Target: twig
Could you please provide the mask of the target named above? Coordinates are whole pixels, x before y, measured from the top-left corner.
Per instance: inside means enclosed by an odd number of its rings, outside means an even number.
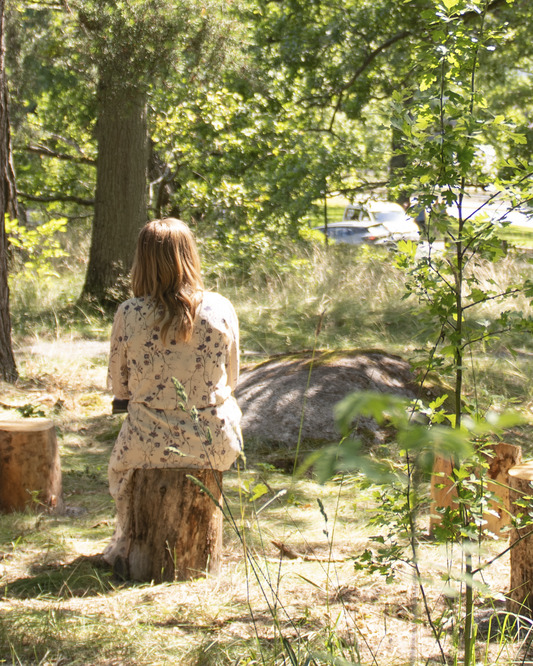
[[[322,557],[307,555],[294,550],[282,542],[277,540],[271,540],[271,542],[280,552],[282,556],[288,559],[295,560],[299,559],[304,561],[315,562],[344,562],[351,558],[340,558]]]

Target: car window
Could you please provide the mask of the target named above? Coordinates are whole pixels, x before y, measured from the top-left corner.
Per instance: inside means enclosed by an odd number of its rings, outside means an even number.
[[[367,210],[362,207],[358,206],[347,206],[344,212],[343,219],[345,221],[356,221],[371,220],[370,215]]]
[[[364,236],[367,232],[367,228],[347,227],[336,227],[334,228],[328,229],[328,236],[329,236],[339,242],[355,244],[359,244]]]

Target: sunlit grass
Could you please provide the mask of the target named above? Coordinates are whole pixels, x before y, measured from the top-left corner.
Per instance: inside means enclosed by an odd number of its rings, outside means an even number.
[[[408,337],[412,337],[413,321],[412,313],[416,305],[413,301],[402,301],[404,276],[392,265],[392,256],[386,251],[364,247],[332,246],[328,251],[320,247],[303,256],[294,272],[271,274],[268,280],[251,278],[246,283],[236,285],[229,281],[220,281],[216,286],[235,303],[241,322],[242,345],[244,350],[265,354],[313,348],[319,322],[320,326],[317,342],[319,347],[335,349],[390,345],[395,349],[405,345]]]
[[[100,552],[113,532],[114,506],[107,488],[107,462],[123,417],[110,415],[110,397],[105,388],[106,347],[82,343],[88,335],[92,344],[109,336],[110,316],[97,311],[82,313],[73,305],[76,294],[52,288],[41,303],[21,295],[14,319],[15,345],[21,379],[16,386],[3,385],[1,418],[13,418],[16,407],[31,405],[56,423],[61,453],[64,495],[68,510],[65,516],[39,516],[29,513],[4,516],[0,525],[0,658],[11,664],[178,664],[186,666],[248,665],[275,666],[291,663],[283,636],[302,665],[311,655],[319,666],[342,659],[382,666],[403,665],[411,660],[415,633],[419,664],[434,650],[428,630],[414,613],[416,598],[409,569],[399,566],[398,579],[389,586],[378,576],[354,570],[352,558],[375,544],[368,520],[376,508],[370,492],[356,475],[319,486],[311,473],[297,480],[292,478],[294,451],[248,440],[246,469],[225,473],[225,494],[228,501],[222,576],[169,585],[123,584],[82,557]],[[274,270],[262,267],[245,282],[228,276],[210,284],[233,300],[240,317],[243,349],[248,362],[273,354],[317,347],[327,349],[382,348],[409,358],[424,344],[425,325],[416,299],[402,300],[404,279],[387,251],[332,246],[293,251],[293,261]],[[468,391],[485,405],[502,411],[512,406],[531,414],[533,363],[532,343],[526,336],[504,334],[493,346],[478,346],[467,363]],[[525,255],[511,254],[499,264],[479,264],[476,275],[486,286],[495,281],[501,289],[530,274]],[[428,591],[436,608],[448,554],[430,542],[421,546],[420,557],[428,576]],[[508,583],[508,559],[503,559],[483,573],[494,591],[504,591]],[[498,316],[502,304],[493,300],[479,309],[487,322]],[[530,452],[530,428],[510,433]],[[252,503],[250,490],[259,484],[266,486],[266,493]],[[511,299],[509,307],[528,311],[527,298]],[[284,557],[274,541],[287,547],[298,559]],[[488,553],[497,552],[503,542],[485,544]],[[421,517],[421,535],[425,535],[426,515]],[[515,653],[513,642],[509,644],[509,661]]]

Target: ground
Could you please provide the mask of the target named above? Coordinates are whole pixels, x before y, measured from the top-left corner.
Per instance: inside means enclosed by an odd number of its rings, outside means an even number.
[[[439,652],[424,615],[423,601],[408,565],[398,563],[394,580],[388,584],[380,574],[354,568],[354,558],[375,546],[376,529],[368,523],[376,508],[372,488],[365,490],[356,474],[321,485],[312,476],[296,479],[268,459],[269,446],[258,446],[255,412],[270,436],[285,445],[288,461],[304,414],[305,437],[313,435],[320,423],[320,439],[335,439],[331,407],[339,394],[370,386],[414,396],[414,386],[405,360],[374,351],[354,354],[316,354],[309,382],[310,353],[272,361],[244,371],[239,390],[250,448],[248,466],[225,474],[225,487],[231,513],[225,523],[224,563],[221,577],[168,585],[123,584],[114,580],[109,572],[96,568],[83,557],[101,552],[113,529],[113,504],[108,495],[105,468],[122,417],[110,415],[111,396],[105,390],[106,345],[71,342],[18,349],[18,358],[28,378],[14,387],[3,385],[0,418],[21,418],[21,411],[51,417],[57,425],[62,457],[63,481],[67,512],[59,516],[29,513],[4,516],[0,528],[1,543],[0,659],[19,664],[166,664],[201,665],[290,663],[288,644],[302,665],[311,653],[319,665],[329,663],[321,652],[349,662],[387,666],[429,663],[439,660]],[[420,563],[424,573],[428,604],[434,617],[442,617],[443,650],[450,657],[462,623],[459,613],[445,613],[454,606],[454,598],[441,596],[446,587],[461,594],[461,572],[450,546],[436,544],[428,538],[428,515],[420,515]],[[502,595],[508,588],[509,562],[507,553],[484,571],[476,595],[476,615],[480,620],[503,608]],[[521,642],[484,638],[480,629],[479,654],[480,663],[508,664],[524,653]],[[502,539],[484,542],[475,556],[481,561],[490,559],[507,546]],[[281,408],[295,412],[277,431],[279,416],[268,417],[270,405]],[[445,582],[449,574],[457,580],[451,586]]]

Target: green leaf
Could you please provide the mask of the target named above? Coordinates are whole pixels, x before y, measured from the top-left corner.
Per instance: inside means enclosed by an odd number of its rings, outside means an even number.
[[[268,487],[263,483],[259,483],[253,486],[251,496],[249,497],[249,501],[252,502],[258,499],[269,492]]]
[[[173,377],[172,381],[176,390],[177,395],[180,400],[186,403],[188,399],[188,397],[184,387],[177,379]]]
[[[380,485],[395,483],[403,479],[393,470],[388,462],[375,459],[362,451],[362,444],[357,440],[349,439],[336,446],[329,447],[321,452],[315,461],[315,468],[319,482],[324,483],[339,473],[352,473],[359,471],[373,483]]]
[[[347,435],[351,431],[354,420],[359,416],[374,418],[378,424],[382,424],[386,421],[390,421],[393,425],[397,425],[408,420],[408,413],[409,401],[405,398],[389,394],[374,392],[354,392],[335,405],[334,412],[336,423],[343,435]]]

